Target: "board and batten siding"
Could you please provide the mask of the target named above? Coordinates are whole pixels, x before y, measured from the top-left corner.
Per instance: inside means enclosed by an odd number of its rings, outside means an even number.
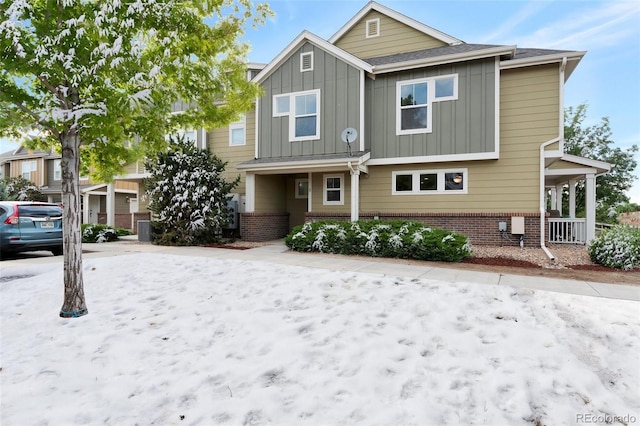
[[[360,71],[338,58],[310,43],[305,43],[262,83],[265,90],[264,96],[260,99],[259,114],[259,158],[271,158],[340,153],[347,150],[341,139],[341,131],[349,126],[359,130],[360,116]],[[320,139],[290,142],[289,137],[289,116],[274,117],[272,112],[274,95],[304,91],[320,89]],[[300,56],[301,52],[313,52],[313,71],[300,72]]]
[[[389,213],[395,212],[408,213],[433,212],[482,213],[517,212],[526,213],[538,212],[539,206],[539,150],[541,144],[558,136],[559,122],[559,72],[557,64],[502,71],[500,97],[500,160],[489,160],[445,163],[428,163],[369,167],[369,174],[360,180],[360,207],[362,213],[372,212]],[[392,172],[415,170],[445,170],[467,168],[467,194],[392,195]]]
[[[338,40],[333,44],[359,58],[371,58],[444,46],[448,45],[441,41],[376,11],[371,11]],[[379,19],[379,37],[366,38],[366,22],[372,19]]]
[[[495,112],[496,92],[495,83],[496,63],[494,59],[488,59],[412,71],[380,76],[373,80],[366,80],[366,95],[367,139],[366,148],[371,149],[371,159],[479,153],[495,152]],[[431,104],[432,112],[432,132],[400,136],[396,134],[397,93],[396,82],[451,74],[458,74],[458,99],[434,102]]]
[[[244,194],[246,190],[246,174],[237,170],[237,164],[251,160],[255,157],[255,110],[251,110],[245,114],[245,145],[229,146],[229,127],[227,126],[210,131],[208,136],[209,142],[209,147],[212,153],[228,163],[222,176],[228,181],[233,181],[240,175],[240,183],[231,191],[234,193]]]

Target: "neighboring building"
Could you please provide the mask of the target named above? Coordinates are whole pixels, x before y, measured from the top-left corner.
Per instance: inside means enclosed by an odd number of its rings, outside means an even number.
[[[39,188],[40,192],[47,196],[48,201],[58,203],[62,202],[62,181],[61,156],[52,150],[31,150],[22,146],[14,150],[0,154],[0,177],[14,177],[21,176],[30,181]],[[88,177],[80,177],[80,188],[82,196],[83,223],[106,223],[109,200],[113,198],[115,213],[120,216],[125,215],[130,219],[123,217],[117,225],[127,229],[134,229],[135,222],[131,219],[131,213],[138,210],[135,202],[138,191],[137,184],[129,182],[120,181],[112,185],[92,183]],[[112,198],[108,195],[112,189]]]
[[[563,86],[586,52],[582,52],[467,43],[371,1],[327,41],[305,30],[267,65],[250,65],[248,76],[265,88],[253,111],[224,129],[192,131],[196,145],[209,148],[228,163],[226,171],[229,178],[242,177],[234,198],[239,201],[241,238],[248,240],[269,240],[283,237],[296,225],[316,219],[411,219],[467,234],[472,244],[507,244],[544,247],[546,242],[584,243],[595,236],[595,177],[611,169],[608,163],[564,154]],[[572,189],[569,212],[562,212],[562,186],[586,181],[586,219],[575,219],[575,193]],[[148,175],[139,163],[121,177],[140,183]],[[546,210],[549,195],[552,213]]]

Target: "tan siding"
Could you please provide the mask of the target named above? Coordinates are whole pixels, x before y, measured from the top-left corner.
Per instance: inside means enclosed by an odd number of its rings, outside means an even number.
[[[350,213],[350,200],[351,194],[350,181],[350,177],[349,173],[339,172],[329,172],[325,173],[314,173],[312,176],[312,212],[333,213]],[[324,175],[341,175],[343,178],[345,186],[344,193],[344,205],[323,205],[324,191]]]
[[[115,184],[115,189],[129,190],[136,191],[137,191],[138,185],[136,182],[130,181],[117,180],[113,183]]]
[[[558,136],[559,116],[559,76],[557,66],[542,66],[516,70],[503,71],[501,79],[501,121],[500,160],[445,163],[370,167],[368,176],[361,180],[361,212],[403,212],[407,213],[430,212],[455,212],[464,213],[519,212],[526,213],[537,212],[539,205],[539,149],[541,144]],[[406,170],[430,170],[468,168],[468,194],[416,195],[392,195],[392,172]]]
[[[371,11],[358,23],[335,43],[336,46],[360,58],[370,58],[431,48],[445,46],[445,43],[421,32],[405,25],[400,22],[393,19],[376,11]],[[366,21],[372,19],[380,18],[380,35],[376,37],[366,38]]]
[[[279,213],[286,212],[286,190],[287,186],[285,177],[278,175],[255,175],[255,211],[262,213]]]
[[[246,114],[246,127],[245,131],[246,139],[246,145],[242,146],[229,146],[229,127],[212,130],[209,134],[209,147],[212,153],[228,163],[225,169],[224,177],[228,180],[235,180],[239,175],[241,179],[238,185],[233,191],[235,193],[244,194],[246,190],[245,177],[245,173],[237,171],[237,164],[251,160],[255,157],[255,111],[253,110]]]

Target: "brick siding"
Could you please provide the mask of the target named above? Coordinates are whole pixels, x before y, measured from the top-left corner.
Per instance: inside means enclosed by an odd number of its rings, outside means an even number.
[[[267,241],[283,238],[289,233],[289,213],[240,213],[240,235],[243,240],[256,242]]]
[[[410,220],[423,223],[429,226],[438,227],[457,232],[468,237],[471,244],[482,245],[520,246],[519,235],[511,235],[511,216],[525,216],[525,228],[524,243],[525,247],[538,247],[540,243],[540,216],[535,213],[424,213],[414,214],[392,213],[364,213],[359,215],[361,220],[370,220],[377,217],[381,220]],[[312,212],[305,215],[305,221],[322,220],[350,220],[350,214],[329,214]],[[498,231],[498,224],[501,220],[507,223],[507,231],[504,236]]]

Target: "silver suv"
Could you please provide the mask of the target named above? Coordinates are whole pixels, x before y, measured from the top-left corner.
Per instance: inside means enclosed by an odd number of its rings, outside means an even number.
[[[60,205],[51,203],[33,202],[0,201],[0,251],[3,256],[7,253],[46,250],[50,251],[55,255],[61,255],[63,251],[62,220],[63,211]]]

